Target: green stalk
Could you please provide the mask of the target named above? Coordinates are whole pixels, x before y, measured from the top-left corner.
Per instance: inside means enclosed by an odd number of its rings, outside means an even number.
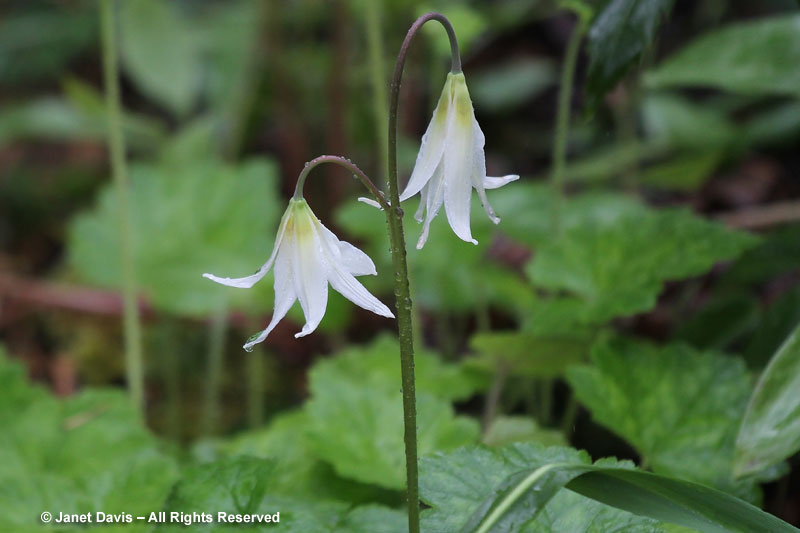
[[[100,0],[101,36],[106,109],[108,124],[108,142],[111,158],[112,173],[117,195],[117,207],[119,215],[119,238],[121,250],[123,306],[126,374],[131,400],[138,409],[145,415],[143,357],[141,339],[141,329],[137,297],[137,288],[128,195],[127,173],[125,159],[125,140],[122,128],[115,29],[113,0]]]
[[[383,0],[371,0],[365,3],[365,23],[367,46],[369,53],[369,62],[372,88],[373,92],[374,115],[376,131],[376,137],[379,141],[380,169],[386,169],[388,164],[388,120],[385,111],[388,107],[388,95],[385,83],[384,46],[382,35],[381,14]]]
[[[247,411],[248,427],[252,429],[260,427],[264,420],[264,361],[265,353],[260,348],[246,354],[247,388]]]
[[[577,57],[586,28],[585,18],[579,13],[576,25],[569,39],[562,68],[558,98],[555,136],[552,155],[551,185],[553,190],[553,203],[551,215],[552,226],[554,235],[560,235],[562,228],[562,213],[564,197],[564,177],[569,129],[570,107]]]
[[[218,430],[220,392],[225,350],[225,341],[228,325],[228,311],[227,304],[223,303],[218,308],[212,317],[209,332],[209,342],[208,363],[205,394],[205,414],[203,427],[205,436],[212,435]]]
[[[461,72],[461,62],[454,30],[447,18],[438,13],[429,13],[418,18],[411,26],[400,49],[395,66],[390,88],[389,126],[388,131],[388,174],[389,208],[386,212],[388,222],[394,273],[394,280],[400,351],[404,417],[404,436],[405,446],[409,529],[410,533],[419,533],[419,501],[418,472],[414,354],[412,327],[412,302],[410,296],[405,238],[403,231],[403,212],[400,208],[397,163],[397,122],[399,93],[405,60],[412,40],[424,23],[430,20],[436,20],[441,23],[447,32],[451,45],[452,61],[451,72]]]

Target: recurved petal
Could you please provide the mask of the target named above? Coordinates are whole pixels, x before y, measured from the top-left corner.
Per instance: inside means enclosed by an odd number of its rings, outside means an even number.
[[[345,271],[339,266],[334,265],[330,272],[330,276],[329,280],[332,287],[353,303],[365,309],[382,316],[389,318],[394,318],[394,316],[386,305],[385,305],[368,291],[354,276]]]
[[[444,183],[444,201],[446,214],[451,227],[458,237],[463,240],[477,244],[471,235],[470,224],[470,204],[472,188],[472,176],[475,156],[474,113],[463,77],[455,82],[454,108],[448,124],[447,143],[443,161]]]
[[[488,217],[494,224],[498,224],[500,220],[495,213],[489,201],[485,192],[484,182],[486,177],[485,155],[484,151],[485,139],[484,135],[477,122],[473,116],[474,156],[474,164],[471,178],[472,182],[472,186],[476,189],[480,201]]]
[[[518,180],[520,176],[518,175],[507,175],[500,177],[492,177],[486,176],[483,181],[483,185],[485,189],[496,189],[508,183]]]
[[[285,234],[286,230],[287,221],[290,215],[289,210],[283,215],[272,253],[267,262],[262,265],[257,272],[250,276],[239,278],[222,278],[209,273],[204,273],[203,277],[224,285],[241,288],[250,288],[257,282],[263,278],[265,274],[269,271],[273,264],[277,255]]]
[[[243,346],[245,350],[250,351],[254,345],[264,341],[280,320],[284,318],[288,311],[297,299],[294,290],[292,278],[290,259],[290,251],[285,249],[277,255],[275,267],[274,283],[275,303],[273,314],[271,320],[266,329],[259,334],[248,339],[247,343]]]
[[[307,208],[303,210],[298,210],[294,226],[294,240],[292,248],[292,266],[294,290],[301,304],[306,320],[301,332],[297,333],[294,337],[301,337],[309,334],[316,329],[323,317],[327,306],[328,294],[328,265],[320,253],[321,239],[315,226],[311,209]]]
[[[321,223],[317,219],[316,224],[320,237],[324,242],[324,249],[330,263],[340,263],[350,273],[355,276],[368,275],[376,275],[377,273],[374,263],[364,252],[347,242],[339,240],[337,236]]]
[[[413,171],[408,183],[400,196],[400,201],[404,201],[419,192],[431,178],[444,153],[448,131],[448,123],[453,110],[452,89],[455,78],[453,74],[448,74],[447,80],[430,123],[422,139],[421,145]]]

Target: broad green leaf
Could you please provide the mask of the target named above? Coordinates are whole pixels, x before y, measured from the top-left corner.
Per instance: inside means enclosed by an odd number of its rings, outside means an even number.
[[[318,500],[334,500],[353,503],[363,503],[380,501],[387,503],[399,503],[398,493],[387,491],[372,485],[361,484],[338,476],[330,465],[320,460],[314,453],[305,434],[310,424],[309,417],[305,410],[296,410],[278,414],[267,427],[240,434],[228,441],[224,441],[219,444],[217,452],[222,456],[233,457],[243,455],[274,460],[274,467],[270,475],[273,490],[284,491],[305,499]]]
[[[705,183],[722,161],[723,152],[710,150],[702,153],[692,153],[678,154],[669,160],[649,167],[642,172],[642,183],[661,190],[690,192],[696,190]]]
[[[591,336],[576,334],[557,336],[542,336],[522,331],[500,332],[478,333],[470,339],[470,346],[478,355],[466,359],[464,363],[470,367],[494,373],[498,367],[504,366],[514,375],[553,378],[562,376],[566,368],[573,364],[587,361],[591,340]]]
[[[225,301],[241,301],[261,309],[272,309],[271,276],[267,277],[248,292],[221,286],[201,277],[204,272],[233,277],[249,275],[265,262],[271,252],[280,212],[275,189],[275,166],[268,160],[251,160],[236,166],[224,165],[205,158],[189,164],[135,165],[131,167],[129,201],[135,262],[140,288],[158,308],[177,313],[202,314],[215,311]],[[71,264],[85,281],[109,288],[119,287],[121,278],[120,251],[118,241],[117,200],[114,188],[109,184],[101,193],[96,207],[74,219],[70,229],[69,246]]]
[[[562,431],[540,427],[533,418],[522,416],[498,416],[490,424],[482,440],[484,444],[494,447],[501,446],[515,442],[531,442],[546,445],[566,445],[567,441]]]
[[[588,84],[587,88],[592,99],[598,100],[619,81],[627,70],[655,38],[657,29],[662,19],[668,14],[672,7],[673,0],[654,0],[643,2],[632,0],[609,0],[596,16],[589,29],[587,49],[589,54]]]
[[[37,387],[28,385],[20,368],[5,357],[0,357],[0,380],[3,386],[4,401],[0,405],[0,420],[4,426],[0,438],[0,529],[7,531],[34,531],[46,527],[38,519],[43,511],[71,513],[97,512],[142,514],[160,508],[177,476],[176,463],[162,452],[158,443],[142,425],[136,411],[125,394],[116,391],[88,390],[64,400],[56,399]],[[140,527],[132,523],[130,531],[141,531]]]
[[[335,357],[323,360],[315,365],[314,372],[318,379],[345,382],[351,381],[362,386],[372,387],[391,392],[398,390],[401,378],[399,353],[400,349],[396,336],[385,334],[378,337],[367,345],[350,347],[336,353]],[[442,358],[436,354],[425,349],[415,350],[415,368],[416,390],[446,400],[466,400],[483,384],[476,381],[461,365],[443,362]]]
[[[152,0],[139,0],[121,4],[121,58],[125,69],[139,88],[177,114],[182,115],[188,112],[198,96],[201,82],[202,68],[199,40],[194,36],[186,14],[179,14],[177,4]]]
[[[584,323],[603,322],[617,316],[626,316],[646,311],[654,306],[663,282],[701,274],[718,262],[732,259],[756,242],[755,238],[747,234],[732,231],[719,224],[703,220],[684,210],[661,210],[621,217],[609,224],[587,224],[567,229],[561,238],[544,243],[526,269],[534,285],[552,290],[563,290],[575,295],[568,305],[579,321]],[[566,305],[562,300],[544,301],[537,304],[542,307]]]
[[[593,365],[568,369],[567,376],[576,396],[591,412],[594,420],[610,429],[631,443],[641,455],[643,464],[647,464],[654,472],[704,483],[752,500],[758,499],[755,480],[735,481],[732,475],[736,435],[752,386],[742,360],[713,353],[699,352],[685,345],[675,344],[661,348],[639,341],[617,339],[596,346],[593,352]],[[774,476],[776,471],[759,473],[762,480]]]
[[[272,527],[295,533],[306,533],[314,531],[353,531],[368,530],[379,520],[385,521],[386,531],[391,533],[403,531],[397,527],[404,515],[398,511],[377,506],[354,508],[345,503],[330,501],[300,499],[290,490],[276,490],[272,477],[277,461],[260,459],[245,455],[187,468],[183,478],[175,487],[165,505],[165,510],[187,514],[198,513],[210,514],[213,522],[196,523],[191,526],[192,530],[214,533],[220,531],[232,531],[259,532]],[[256,523],[222,524],[218,513],[262,516],[264,520],[268,514],[273,526]],[[185,531],[186,527],[178,522],[158,526],[155,531]]]
[[[723,492],[698,484],[636,470],[601,466],[601,460],[590,470],[567,483],[567,488],[598,501],[642,516],[646,516],[687,527],[705,533],[796,533],[800,530],[748,503]],[[671,527],[669,531],[677,531]],[[678,531],[686,531],[682,527]]]
[[[800,327],[797,327],[775,354],[759,379],[757,383],[741,425],[736,443],[735,468],[737,475],[753,474],[782,461],[800,450],[800,372]]]
[[[488,531],[527,532],[601,533],[624,527],[630,532],[662,532],[666,530],[653,520],[634,516],[614,509],[567,491],[560,490],[569,480],[583,472],[591,465],[588,455],[584,452],[562,447],[545,447],[528,443],[511,445],[496,449],[474,446],[424,457],[420,463],[420,483],[421,499],[432,508],[422,513],[423,530],[430,533],[472,532],[479,531],[482,523],[508,495],[524,481],[527,485],[516,500],[510,503]],[[532,473],[537,473],[537,477],[531,480]]]
[[[797,529],[749,504],[725,493],[693,483],[635,470],[628,463],[606,458],[591,464],[585,452],[559,447],[546,448],[528,444],[517,444],[493,450],[477,447],[469,447],[424,458],[421,463],[421,498],[432,507],[422,514],[423,530],[434,532],[486,533],[494,531],[548,533],[598,533],[612,531],[641,532],[674,532],[701,531],[705,533],[746,532],[776,532],[797,533]]]
[[[308,432],[309,443],[317,456],[330,463],[340,476],[390,489],[402,489],[405,485],[405,467],[402,399],[399,380],[394,391],[390,392],[376,386],[360,386],[357,374],[347,380],[329,379],[324,371],[311,371],[311,398],[306,406],[310,421]],[[469,418],[455,416],[450,404],[430,394],[420,392],[417,396],[417,414],[418,448],[420,454],[449,449],[477,441],[479,431],[477,422]]]
[[[711,87],[744,94],[767,94],[800,95],[800,73],[796,67],[800,59],[800,15],[794,14],[730,25],[702,36],[668,59],[646,76],[646,82],[653,87],[692,86]]]

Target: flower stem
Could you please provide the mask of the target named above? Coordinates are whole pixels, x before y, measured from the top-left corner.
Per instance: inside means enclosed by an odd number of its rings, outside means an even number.
[[[388,121],[385,111],[388,107],[388,95],[385,83],[385,71],[384,50],[382,34],[381,15],[383,0],[372,0],[365,3],[365,25],[367,45],[369,52],[369,62],[373,94],[374,116],[380,158],[378,167],[382,172],[386,170],[388,162]]]
[[[125,141],[122,129],[120,97],[113,0],[100,0],[100,7],[102,52],[106,108],[108,124],[108,141],[111,159],[112,173],[117,195],[117,207],[119,215],[119,237],[121,250],[123,307],[123,318],[125,346],[126,378],[132,402],[144,414],[144,378],[140,320],[139,315],[131,224],[129,210],[127,175],[125,159]]]
[[[412,302],[410,296],[405,238],[403,231],[403,213],[400,208],[397,163],[397,124],[399,93],[405,61],[411,42],[423,24],[430,20],[438,20],[446,30],[451,44],[451,71],[456,73],[461,71],[461,61],[454,29],[446,17],[438,13],[428,13],[418,18],[411,26],[401,46],[396,62],[390,86],[389,126],[388,135],[388,175],[389,207],[386,211],[389,228],[393,265],[401,364],[404,417],[404,433],[406,462],[409,533],[419,533],[419,500],[415,385],[414,368],[414,353],[412,327]]]
[[[551,216],[552,227],[554,235],[560,235],[562,228],[562,210],[564,195],[564,175],[566,160],[567,143],[569,131],[570,105],[572,97],[573,82],[579,49],[586,27],[585,19],[579,12],[576,24],[568,42],[561,73],[561,79],[558,96],[555,137],[552,155],[551,185],[553,190],[553,200]]]
[[[351,171],[373,195],[382,209],[389,210],[389,205],[381,192],[368,176],[357,166],[349,160],[340,156],[326,155],[322,155],[306,163],[298,178],[294,194],[294,200],[302,199],[303,188],[308,175],[312,169],[324,163],[332,163],[343,167]]]

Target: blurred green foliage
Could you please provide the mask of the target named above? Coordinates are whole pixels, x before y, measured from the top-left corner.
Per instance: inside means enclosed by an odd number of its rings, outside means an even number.
[[[459,37],[466,76],[486,141],[489,173],[520,172],[522,180],[487,194],[503,222],[495,227],[475,201],[471,221],[478,247],[456,239],[442,214],[433,223],[427,247],[408,253],[416,318],[419,446],[426,531],[454,531],[480,520],[525,474],[553,462],[589,466],[591,454],[637,455],[640,469],[711,485],[758,504],[761,484],[781,477],[797,450],[796,329],[800,316],[798,228],[790,224],[752,234],[706,219],[708,214],[792,199],[800,125],[797,10],[780,0],[742,8],[734,3],[609,0],[578,2],[379,1],[380,35],[391,57],[414,16],[436,9],[451,18]],[[149,408],[142,422],[118,391],[89,387],[63,400],[28,382],[22,367],[0,354],[0,530],[45,530],[35,519],[44,509],[72,512],[210,511],[281,513],[281,527],[289,531],[399,532],[405,530],[402,415],[397,342],[333,292],[319,334],[299,342],[287,335],[303,318],[297,305],[260,354],[239,355],[240,340],[261,327],[273,301],[271,275],[246,292],[202,280],[203,272],[239,278],[256,270],[269,257],[279,218],[302,162],[321,152],[342,149],[380,182],[384,174],[376,139],[370,80],[390,72],[370,72],[364,34],[365,0],[275,2],[138,0],[118,3],[125,136],[129,150],[135,265],[142,294],[157,312],[147,325]],[[98,69],[96,3],[12,2],[0,9],[0,268],[47,283],[58,280],[116,291],[120,285],[117,206],[101,150],[106,134],[105,107]],[[26,323],[10,312],[0,324],[19,357],[54,382],[120,384],[119,329],[93,317],[54,313]],[[625,512],[563,488],[570,476],[558,471],[542,490],[525,491],[499,522],[507,531],[688,531],[678,526]],[[310,203],[326,225],[373,257],[379,276],[361,278],[370,291],[389,302],[392,272],[384,213],[354,201],[356,185],[321,170],[307,188]],[[431,24],[414,45],[401,92],[400,174],[407,177],[446,69],[450,49],[442,29]],[[565,47],[577,15],[587,23],[574,100],[560,232],[553,231],[554,190],[547,183],[554,100]],[[205,319],[229,309],[248,315],[223,337],[223,375],[209,375]],[[221,399],[220,433],[198,440],[208,398]],[[419,235],[414,198],[404,205],[407,242]],[[152,436],[143,422],[190,448],[189,454]],[[51,367],[56,356],[78,366],[65,378]],[[131,524],[124,531],[178,530],[183,526]],[[632,463],[601,459],[598,465],[634,469]],[[222,525],[203,524],[199,531],[222,531]]]

